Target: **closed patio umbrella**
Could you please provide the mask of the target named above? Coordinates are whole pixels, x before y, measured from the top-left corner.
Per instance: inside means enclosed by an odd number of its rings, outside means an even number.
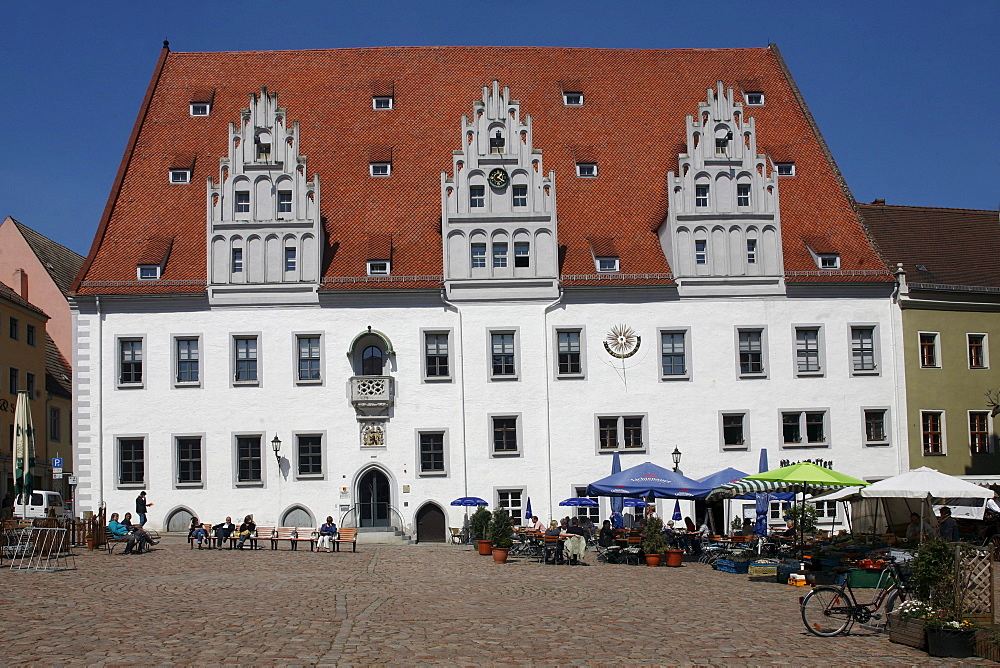
[[[35,435],[30,413],[29,398],[26,391],[19,391],[17,397],[14,420],[14,479],[15,493],[23,506],[27,506],[33,489],[33,481],[31,469],[34,464],[35,450]],[[22,517],[26,516],[26,508],[22,508]]]

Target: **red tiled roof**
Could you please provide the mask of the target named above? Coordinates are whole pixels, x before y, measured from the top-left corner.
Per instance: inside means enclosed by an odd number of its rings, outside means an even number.
[[[902,262],[908,282],[957,286],[1000,287],[1000,212],[996,211],[873,204],[858,204],[859,210],[869,231],[890,267]]]
[[[49,320],[49,316],[42,310],[23,298],[11,287],[4,283],[0,282],[0,300],[6,300],[38,315]]]
[[[153,77],[94,244],[76,285],[79,294],[203,292],[205,280],[205,178],[218,176],[219,158],[227,155],[228,123],[237,122],[250,94],[265,85],[300,126],[301,151],[308,159],[309,176],[319,173],[323,187],[321,210],[327,236],[324,289],[430,287],[442,271],[440,172],[452,170],[452,151],[461,148],[460,121],[493,78],[511,87],[511,95],[533,119],[534,147],[542,150],[545,170],[555,169],[562,275],[578,277],[595,275],[588,238],[613,237],[621,257],[623,280],[632,284],[669,283],[670,269],[655,232],[667,210],[666,173],[677,168],[677,155],[685,136],[685,121],[720,77],[729,86],[752,80],[766,95],[766,106],[745,109],[755,119],[761,151],[779,146],[796,165],[796,176],[780,179],[780,199],[785,268],[791,281],[815,280],[816,267],[801,239],[829,234],[838,240],[843,272],[818,277],[822,282],[892,280],[857,220],[848,191],[776,49],[609,50],[538,47],[402,47],[270,52],[164,53]],[[150,236],[175,237],[169,261],[162,281],[135,281],[137,242]],[[394,281],[365,281],[369,235],[392,234]],[[193,151],[198,153],[190,185],[169,184],[168,171],[176,156]],[[373,150],[391,147],[392,176],[372,179],[368,169]],[[193,90],[215,90],[210,117],[191,117],[188,106]],[[576,178],[574,164],[584,154],[599,159],[598,178]],[[570,84],[586,95],[583,107],[565,107],[560,93]],[[373,111],[370,96],[390,89],[394,98],[393,110]]]

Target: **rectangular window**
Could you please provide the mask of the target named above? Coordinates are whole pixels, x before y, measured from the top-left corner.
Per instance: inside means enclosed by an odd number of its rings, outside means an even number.
[[[492,367],[492,377],[512,377],[516,376],[515,359],[515,336],[513,332],[505,333],[491,333]]]
[[[625,449],[634,449],[638,450],[643,448],[643,417],[622,417],[623,427],[623,445]]]
[[[239,436],[237,440],[237,483],[258,483],[262,481],[262,467],[261,436]]]
[[[14,317],[9,317],[9,337],[14,340],[18,340],[20,336],[19,329],[19,320]]]
[[[969,367],[972,369],[987,368],[986,357],[986,334],[967,334]]]
[[[820,337],[820,328],[796,328],[796,367],[799,374],[817,373],[821,372]]]
[[[35,374],[30,372],[26,372],[26,389],[29,399],[35,399],[36,397],[35,393],[36,387],[36,378]]]
[[[836,254],[823,254],[819,256],[819,269],[839,269],[840,265],[840,256]]]
[[[119,339],[119,385],[141,385],[143,381],[143,368],[142,349],[143,343],[141,339]]]
[[[919,340],[920,362],[921,367],[928,368],[939,367],[938,356],[938,333],[919,333]]]
[[[187,184],[190,180],[190,170],[170,170],[170,182],[174,184]]]
[[[449,357],[449,335],[445,333],[425,333],[425,370],[427,378],[450,378]]]
[[[285,247],[284,252],[284,270],[287,272],[293,272],[296,270],[297,262],[297,255],[295,247]]]
[[[234,337],[235,361],[235,369],[234,380],[237,382],[249,383],[258,381],[258,370],[257,337]]]
[[[798,445],[805,444],[814,446],[827,444],[827,438],[825,428],[826,411],[806,411],[802,412],[782,412],[782,425],[783,441],[785,445]]]
[[[578,329],[573,331],[558,331],[557,336],[558,358],[558,374],[561,376],[578,376],[582,374],[581,353],[581,333]]]
[[[391,163],[385,162],[380,162],[376,163],[370,163],[370,176],[375,177],[387,177],[391,175]]]
[[[321,380],[321,374],[320,367],[321,363],[320,336],[297,336],[298,362],[298,379],[301,381],[317,381]]]
[[[260,142],[256,144],[256,159],[259,161],[268,161],[271,157],[271,143],[267,142]]]
[[[367,273],[371,276],[386,276],[390,274],[391,269],[390,262],[386,261],[367,261]]]
[[[322,436],[318,435],[297,435],[298,476],[317,476],[322,475],[323,471],[322,466]]]
[[[493,268],[506,268],[508,265],[508,246],[506,242],[495,242],[492,244],[493,254]]]
[[[705,184],[700,184],[695,186],[695,206],[699,208],[708,207],[709,203],[708,199],[709,197],[709,185]]]
[[[470,186],[470,208],[481,208],[485,207],[485,186],[479,185],[477,186]]]
[[[852,365],[854,373],[865,372],[873,372],[877,370],[877,365],[875,345],[875,328],[871,326],[851,327],[852,347]]]
[[[737,184],[737,203],[738,207],[750,207],[750,184]]]
[[[145,483],[144,471],[144,438],[118,438],[119,452],[119,485],[141,485]]]
[[[518,452],[518,448],[517,417],[492,417],[493,444],[493,450],[494,454],[514,454]]]
[[[577,177],[594,178],[598,176],[598,167],[596,163],[576,163]]]
[[[26,324],[26,344],[30,346],[36,346],[36,329],[34,325],[30,324]]]
[[[474,243],[471,246],[471,268],[486,268],[486,244]]]
[[[943,412],[937,411],[921,411],[921,434],[923,455],[944,455],[944,445],[942,424],[943,420]]]
[[[663,377],[674,376],[687,376],[686,357],[685,332],[679,332],[661,332],[661,372]]]
[[[200,484],[202,480],[202,441],[200,437],[178,437],[176,441],[177,463],[177,481],[178,485],[191,484]]]
[[[743,413],[736,413],[732,414],[722,414],[723,447],[730,448],[745,448],[747,444],[745,434],[745,421],[746,415]]]
[[[16,396],[19,390],[19,370],[13,367],[9,367],[9,392],[12,396]]]
[[[603,451],[610,450],[619,450],[638,451],[644,449],[644,431],[645,427],[644,416],[599,416],[597,420],[599,449]]]
[[[373,96],[372,101],[374,111],[375,110],[389,110],[393,108],[393,104],[394,98],[391,96]]]
[[[61,442],[61,410],[57,407],[49,407],[49,440],[53,442]]]
[[[249,213],[250,209],[250,193],[246,190],[240,190],[235,192],[235,213]]]
[[[292,209],[292,191],[288,190],[280,190],[278,193],[278,213],[291,213]]]
[[[801,413],[782,413],[783,437],[783,442],[787,444],[797,444],[802,442],[802,433],[800,421]]]
[[[764,94],[761,92],[746,92],[745,95],[746,104],[749,106],[762,106],[764,103]]]
[[[972,454],[988,454],[991,450],[990,445],[989,422],[989,412],[985,411],[969,411],[969,424],[970,450]]]
[[[428,432],[419,434],[419,444],[420,474],[436,474],[445,473],[444,442],[444,432]]]
[[[528,242],[514,242],[514,266],[516,267],[525,268],[530,266],[530,246]]]
[[[618,437],[618,417],[602,417],[598,419],[598,425],[599,447],[603,450],[615,450],[619,448]]]
[[[715,152],[716,156],[726,156],[728,149],[728,139],[724,137],[717,137],[715,140]]]
[[[234,274],[243,272],[243,250],[240,248],[234,248],[232,251],[232,255],[231,270]]]
[[[817,519],[826,519],[831,520],[836,519],[838,501],[817,501],[815,503]]]
[[[523,495],[522,490],[497,490],[497,507],[503,509],[507,510],[510,516],[519,520],[523,517],[524,512],[522,503]]]
[[[584,97],[582,92],[570,92],[564,91],[563,96],[564,106],[583,106]]]
[[[790,162],[786,162],[784,163],[776,163],[775,165],[778,176],[795,176],[795,164]]]
[[[200,379],[200,364],[199,341],[197,338],[177,338],[176,343],[176,383],[197,383]]]
[[[600,273],[613,273],[619,271],[619,257],[603,257],[601,258],[597,258],[597,271]]]
[[[512,187],[513,199],[513,207],[527,207],[527,185],[515,185]]]
[[[579,518],[582,523],[587,518],[598,527],[601,524],[600,511],[600,505],[594,506],[579,506],[575,508],[575,516]],[[573,495],[578,498],[588,498],[599,504],[599,498],[588,495],[586,486],[583,486],[574,488]]]
[[[884,445],[888,443],[887,419],[887,409],[864,409],[865,433],[865,445]]]
[[[739,330],[739,360],[740,376],[760,376],[765,375],[763,330],[757,329],[750,330]]]
[[[137,276],[139,280],[156,280],[160,278],[161,267],[157,265],[137,265]]]
[[[785,513],[790,509],[790,503],[781,501],[771,501],[769,509],[769,519],[775,521],[784,519]]]
[[[756,264],[757,260],[756,254],[757,252],[757,239],[748,239],[746,242],[746,246],[747,256],[746,255],[747,265]]]
[[[206,103],[190,103],[190,116],[208,116],[210,112],[210,105]]]
[[[707,265],[707,240],[701,239],[695,239],[695,260],[697,265]]]

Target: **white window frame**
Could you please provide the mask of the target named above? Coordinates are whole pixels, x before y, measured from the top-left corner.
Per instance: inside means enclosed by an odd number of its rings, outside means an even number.
[[[989,335],[985,332],[971,332],[966,334],[967,362],[969,370],[981,370],[990,368],[989,359]],[[981,336],[982,338],[981,350],[982,366],[972,366],[970,353],[972,343],[970,337]]]
[[[527,184],[513,184],[511,189],[512,193],[512,207],[517,209],[526,208],[528,204],[527,202],[528,186]],[[522,188],[523,190],[523,194],[519,194]],[[524,200],[520,202],[520,204],[518,200]]]
[[[691,327],[670,327],[658,329],[657,345],[659,350],[658,373],[660,381],[665,381],[690,380],[692,377],[691,340]],[[663,370],[663,334],[681,334],[683,337],[684,373],[680,374],[665,374]]]
[[[234,216],[241,219],[249,217],[251,212],[251,194],[248,183],[245,187],[239,187],[234,189],[233,194],[233,206]],[[246,200],[244,203],[240,201],[240,196],[245,196]],[[240,209],[245,206],[245,210]],[[244,185],[245,182],[239,185]]]
[[[293,190],[289,189],[276,189],[276,198],[275,198],[278,216],[282,219],[287,219],[293,214],[294,194]],[[282,197],[288,197],[287,201],[282,201]],[[282,216],[282,214],[290,214],[287,216]]]
[[[490,382],[500,382],[519,381],[521,366],[519,355],[520,353],[519,328],[514,327],[512,328],[493,328],[487,331],[487,374]],[[513,354],[514,374],[494,374],[492,358],[493,356],[493,335],[506,335],[509,334],[513,335]]]
[[[525,241],[522,240],[513,242],[513,251],[512,255],[513,261],[511,266],[515,269],[522,268],[530,268],[531,254],[531,246],[530,241]],[[523,258],[520,265],[518,261]],[[526,251],[521,253],[518,251]]]
[[[582,326],[555,326],[552,330],[554,353],[553,358],[554,370],[554,377],[558,379],[586,379],[587,374],[586,357],[586,347],[585,328]],[[564,372],[560,371],[560,334],[565,333],[576,333],[579,337],[578,341],[579,347],[577,353],[579,357],[579,366],[580,370],[577,372]]]
[[[848,340],[850,343],[849,368],[852,376],[877,376],[881,375],[880,345],[880,329],[878,323],[868,322],[852,322],[848,324]],[[871,329],[872,345],[873,369],[863,369],[859,370],[855,368],[854,356],[855,352],[854,334],[855,330],[862,330],[865,329]]]
[[[736,194],[737,208],[742,209],[749,209],[752,205],[752,184],[748,183],[736,183]],[[741,203],[740,199],[745,197],[746,203]],[[746,191],[745,195],[741,194],[741,190],[745,189]]]
[[[270,450],[269,444],[263,432],[247,431],[249,432],[233,432],[231,437],[232,449],[232,477],[234,488],[266,488],[268,453],[265,449]],[[260,443],[260,479],[241,481],[239,477],[239,438],[258,438]]]
[[[206,437],[206,433],[176,433],[171,435],[173,467],[172,489],[201,489],[205,488],[206,473],[207,472],[206,461],[206,456],[207,448],[205,447]],[[200,460],[201,464],[200,473],[200,480],[192,482],[181,482],[179,479],[181,466],[180,465],[180,446],[179,439],[198,439],[200,442]]]
[[[889,406],[861,406],[861,418],[863,443],[865,447],[883,447],[892,445],[891,428],[891,411]],[[882,412],[883,416],[883,427],[885,440],[871,440],[868,438],[867,421],[867,414],[870,412]]]
[[[994,418],[990,418],[990,411],[984,410],[967,410],[966,426],[968,433],[968,439],[970,456],[993,455],[995,450]],[[972,421],[971,419],[974,414],[986,416],[986,447],[984,451],[976,452],[972,452]]]
[[[474,270],[479,269],[485,270],[488,269],[487,263],[488,249],[488,244],[484,242],[475,242],[470,244],[470,269]],[[476,266],[476,260],[481,258],[481,266]],[[481,250],[481,253],[477,255],[476,250]]]
[[[595,257],[595,268],[598,273],[620,273],[620,258],[609,256],[605,257]]]
[[[325,363],[326,359],[325,350],[325,337],[323,331],[293,331],[292,336],[293,372],[294,384],[298,386],[309,385],[324,385],[326,376],[325,371]],[[301,379],[300,374],[299,366],[300,360],[300,351],[299,344],[301,339],[307,339],[318,338],[319,370],[319,378],[311,379]]]
[[[391,276],[391,261],[387,260],[368,260],[366,263],[366,267],[367,275],[372,276]]]
[[[941,350],[941,341],[940,332],[928,331],[921,331],[917,332],[918,358],[919,367],[925,369],[938,369],[942,368]],[[929,365],[924,365],[923,344],[921,338],[924,336],[933,336],[934,340],[933,345],[934,363]]]
[[[794,162],[780,162],[775,164],[775,175],[782,177],[792,177],[796,176],[796,168]],[[782,173],[783,170],[787,173]]]
[[[479,183],[481,184],[470,184],[469,189],[469,204],[470,210],[475,209],[484,209],[486,206],[486,185]]]
[[[822,377],[826,375],[825,336],[824,326],[821,324],[792,324],[793,350],[793,372],[796,377]],[[816,370],[800,370],[799,365],[799,341],[798,337],[800,331],[816,331],[816,361],[819,368]]]
[[[391,176],[392,168],[391,162],[378,162],[369,162],[369,172],[371,177],[382,178]]]
[[[171,355],[172,385],[177,388],[200,387],[202,386],[204,375],[204,362],[202,338],[202,334],[175,334],[171,336]],[[181,381],[178,379],[179,373],[179,367],[181,363],[179,345],[180,341],[193,341],[197,341],[198,359],[198,379],[195,381]]]
[[[919,422],[917,426],[917,432],[920,437],[921,455],[925,457],[935,457],[946,456],[948,451],[946,412],[944,409],[921,409],[919,412]],[[940,420],[941,453],[928,453],[925,448],[924,443],[924,421],[923,419],[925,414],[939,414]]]
[[[373,110],[382,111],[392,110],[394,107],[394,96],[388,96],[380,95],[378,96],[372,96],[372,106]],[[383,106],[379,106],[380,101],[384,103]]]
[[[577,162],[575,165],[577,177],[584,178],[598,178],[598,164],[595,162]]]
[[[136,271],[137,279],[140,280],[157,280],[161,278],[161,265],[137,265]],[[144,275],[144,272],[149,272],[152,271],[152,275]]]
[[[180,185],[189,184],[191,180],[191,169],[169,169],[169,183],[176,185]]]
[[[454,365],[458,357],[454,345],[455,337],[451,328],[420,328],[421,373],[423,382],[431,383],[452,382],[455,371]],[[438,336],[443,334],[446,338],[448,374],[437,376],[430,376],[427,362],[427,342],[428,336]]]
[[[832,438],[830,431],[831,425],[829,408],[819,407],[811,408],[779,409],[779,443],[781,449],[822,448],[831,448]],[[810,441],[808,435],[808,425],[807,414],[815,414],[817,413],[823,414],[823,441]],[[784,415],[798,413],[798,427],[801,440],[797,442],[786,442],[784,435]]]
[[[116,337],[115,347],[116,359],[116,384],[118,389],[144,389],[146,384],[147,375],[149,370],[147,363],[148,351],[145,335],[120,335]],[[141,365],[140,380],[136,382],[126,382],[122,381],[123,351],[122,343],[138,341],[140,344],[140,358],[139,362]]]
[[[298,430],[292,432],[292,443],[294,458],[293,466],[296,480],[326,480],[328,467],[327,448],[327,432],[324,430]],[[320,441],[320,473],[302,473],[300,470],[301,460],[300,437],[319,437]]]
[[[417,476],[422,478],[441,477],[449,477],[450,473],[449,464],[449,431],[446,427],[442,429],[415,429],[415,459],[417,471]],[[442,445],[443,467],[441,471],[425,471],[423,467],[421,438],[425,434],[429,435],[434,434],[438,434],[442,436]]]
[[[493,496],[495,505],[493,507],[498,509],[502,508],[509,511],[510,516],[518,519],[518,524],[521,524],[526,503],[528,496],[526,487],[498,486],[494,488]],[[500,498],[500,494],[511,494],[516,492],[519,496],[520,504],[514,513],[510,513],[510,507],[501,505]]]
[[[763,92],[757,91],[744,91],[744,101],[747,106],[765,106],[765,96]],[[756,98],[751,96],[760,96]]]
[[[825,501],[821,500],[812,502],[816,508],[816,519],[836,520],[838,518],[837,505],[840,501]]]
[[[579,107],[584,105],[584,93],[576,91],[563,91],[562,96],[564,106],[575,107]]]
[[[487,427],[487,441],[491,458],[522,457],[524,447],[523,438],[523,422],[521,413],[501,412],[488,414]],[[495,419],[515,419],[515,427],[516,449],[512,451],[497,452],[495,449],[494,432],[494,423]]]
[[[817,267],[822,270],[829,271],[840,269],[840,255],[835,253],[818,253],[816,256]]]
[[[709,183],[695,183],[695,209],[705,209],[710,207],[711,203],[711,188]]]
[[[230,386],[235,387],[262,387],[263,367],[262,332],[239,332],[229,334],[230,346],[229,344]],[[237,339],[256,339],[256,380],[236,380],[237,364]]]
[[[758,239],[754,238],[748,238],[746,241],[746,261],[747,265],[754,265],[758,264],[758,260],[759,248]]]
[[[189,102],[189,115],[192,117],[205,117],[210,116],[211,110],[211,104],[206,102]],[[204,108],[204,113],[196,113],[197,108]]]
[[[120,489],[145,489],[149,478],[149,465],[150,461],[149,442],[149,437],[148,433],[128,433],[126,434],[117,434],[113,435],[115,447],[115,488]],[[121,440],[138,440],[142,441],[143,463],[143,473],[142,480],[125,483],[122,482],[122,459]]]
[[[594,415],[594,441],[595,453],[599,454],[615,452],[624,453],[646,453],[650,451],[649,432],[649,420],[648,413],[630,411],[618,413],[598,413]],[[642,448],[626,447],[624,442],[625,428],[624,423],[625,419],[640,419],[640,433],[642,441]],[[616,448],[602,448],[600,424],[602,419],[616,419]]]
[[[718,410],[719,446],[721,451],[748,451],[751,449],[750,426],[750,411],[746,409],[739,410]],[[742,418],[742,431],[743,443],[739,444],[727,444],[725,436],[725,418],[734,416],[738,416]]]
[[[735,327],[736,370],[738,378],[747,379],[768,378],[770,368],[768,350],[768,338],[766,326],[761,325],[753,326],[753,325]],[[744,332],[759,332],[760,336],[761,372],[743,372],[741,362],[740,335]]]

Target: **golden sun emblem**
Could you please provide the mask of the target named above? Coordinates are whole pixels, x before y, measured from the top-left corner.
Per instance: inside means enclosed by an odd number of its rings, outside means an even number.
[[[641,344],[641,338],[630,326],[623,324],[612,326],[604,341],[604,347],[609,354],[617,358],[622,359],[628,358],[634,355],[638,350]]]

